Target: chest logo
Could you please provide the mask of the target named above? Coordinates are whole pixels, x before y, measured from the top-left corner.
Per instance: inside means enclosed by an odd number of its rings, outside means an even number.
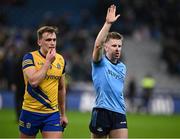
[[[61,67],[61,66],[58,62],[57,64],[57,68],[60,69]]]

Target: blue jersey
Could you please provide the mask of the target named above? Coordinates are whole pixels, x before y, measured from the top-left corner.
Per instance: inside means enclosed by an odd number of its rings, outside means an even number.
[[[104,108],[109,110],[112,111],[124,114],[126,113],[125,103],[123,93],[124,84],[126,72],[126,66],[121,62],[120,62],[116,64],[111,63],[107,58],[104,55],[100,62],[96,63],[93,62],[92,65],[92,76],[93,82],[95,89],[96,93],[95,106],[93,107],[98,108]]]

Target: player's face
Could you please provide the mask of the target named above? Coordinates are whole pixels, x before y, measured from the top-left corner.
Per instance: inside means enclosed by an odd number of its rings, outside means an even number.
[[[56,48],[56,35],[57,34],[53,33],[46,32],[42,34],[42,38],[38,40],[38,44],[41,48],[42,52],[43,51],[46,55],[49,49],[53,49]]]
[[[116,63],[117,61],[118,60],[119,60],[121,54],[122,44],[122,40],[116,39],[110,39],[109,41],[105,43],[105,47],[106,55],[111,61]]]

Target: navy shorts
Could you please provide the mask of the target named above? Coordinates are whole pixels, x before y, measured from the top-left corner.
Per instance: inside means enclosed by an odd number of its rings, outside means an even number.
[[[43,131],[63,131],[64,129],[60,124],[60,116],[59,112],[57,112],[45,114],[40,113],[32,112],[26,110],[22,110],[19,120],[19,130],[23,133],[27,135],[32,136],[36,135],[39,131],[40,129],[41,133]]]
[[[109,134],[110,131],[116,129],[127,128],[127,124],[126,115],[119,113],[111,111],[101,108],[94,108],[92,112],[91,119],[89,126],[90,131],[95,134],[100,135],[105,135]]]

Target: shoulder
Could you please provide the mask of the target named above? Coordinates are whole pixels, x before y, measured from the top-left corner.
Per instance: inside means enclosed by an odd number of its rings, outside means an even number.
[[[33,55],[37,53],[39,51],[31,51],[33,52],[26,53],[23,58],[23,60],[29,59],[33,59]]]
[[[31,66],[34,66],[34,61],[32,53],[31,52],[26,54],[25,54],[23,58],[22,65],[23,70],[24,69]]]
[[[106,60],[105,56],[101,56],[103,57],[98,61],[96,62],[92,60],[92,65],[97,66],[102,65],[105,61]]]
[[[33,59],[32,52],[28,52],[30,53],[26,53],[23,57],[23,62],[24,60]]]
[[[60,64],[63,68],[62,74],[66,73],[65,72],[66,62],[64,58],[61,54],[56,53],[56,57],[58,65]]]
[[[61,54],[57,53],[56,52],[56,57],[58,61],[64,64],[66,63],[64,58]]]
[[[125,75],[127,71],[127,69],[126,65],[122,62],[121,62],[117,65],[119,66],[119,70],[120,68]]]
[[[125,63],[121,62],[118,64],[124,68],[126,68],[126,67]]]
[[[56,52],[56,57],[59,58],[64,59],[64,58],[61,54],[57,53]]]

